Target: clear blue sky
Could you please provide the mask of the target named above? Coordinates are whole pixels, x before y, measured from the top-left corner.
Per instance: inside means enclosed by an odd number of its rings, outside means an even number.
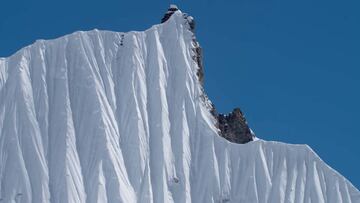
[[[201,0],[197,1],[183,0],[174,1],[183,12],[187,12],[194,16],[197,23],[197,37],[204,50],[206,92],[220,112],[227,112],[238,106],[245,112],[250,125],[260,138],[291,143],[305,143],[311,146],[328,164],[348,178],[356,187],[360,189],[360,11],[360,1],[356,0],[337,1],[333,0],[304,0],[300,1],[278,0]],[[164,1],[76,0],[49,1],[45,0],[6,0],[1,3],[0,22],[0,56],[4,57],[12,54],[21,47],[31,44],[37,39],[52,39],[79,30],[87,30],[96,28],[118,31],[143,30],[159,22],[171,1]]]

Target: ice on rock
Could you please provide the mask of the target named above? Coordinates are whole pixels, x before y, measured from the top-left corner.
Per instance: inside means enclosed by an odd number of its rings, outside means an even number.
[[[170,9],[178,9],[177,5],[173,4],[171,4],[170,7]]]
[[[177,202],[319,202],[360,202],[360,192],[346,179],[328,166],[307,146],[264,141],[260,140],[241,145],[231,143],[219,136],[214,124],[214,119],[201,98],[202,90],[197,74],[197,63],[192,59],[193,33],[188,28],[181,12],[177,10],[170,19],[143,32],[122,33],[103,31],[78,32],[53,40],[42,40],[22,49],[9,58],[0,58],[0,202],[71,202],[75,203],[88,202],[154,202],[158,203]],[[118,46],[121,40],[124,46]]]

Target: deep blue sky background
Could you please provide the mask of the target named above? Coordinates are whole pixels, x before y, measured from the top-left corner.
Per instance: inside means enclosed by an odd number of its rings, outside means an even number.
[[[267,140],[274,140],[292,143],[307,143],[332,167],[349,179],[356,187],[360,188],[360,30],[360,1],[356,0],[337,1],[333,0],[304,0],[300,1],[278,0],[198,0],[171,1],[176,3],[183,12],[187,12],[194,16],[197,23],[197,37],[204,50],[206,92],[220,112],[227,112],[238,106],[244,111],[251,126],[259,138]],[[23,46],[31,44],[37,39],[52,39],[79,30],[87,30],[96,28],[118,31],[143,30],[160,21],[170,2],[166,1],[74,0],[51,1],[47,0],[6,0],[1,2],[0,23],[0,57],[7,57]]]

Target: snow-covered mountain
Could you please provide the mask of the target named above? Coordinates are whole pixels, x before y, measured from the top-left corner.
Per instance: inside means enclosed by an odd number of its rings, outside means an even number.
[[[211,112],[211,105],[204,94],[199,73],[199,64],[194,58],[197,45],[194,41],[191,23],[192,18],[175,10],[163,24],[156,25],[145,31],[124,33],[96,30],[85,32],[78,32],[53,40],[40,40],[7,58],[0,58],[0,202],[50,202],[54,203],[73,202],[123,202],[127,203],[136,202],[199,202],[210,203],[241,202],[245,203],[268,202],[276,203],[287,202],[311,202],[315,203],[330,202],[360,202],[360,192],[346,179],[328,166],[307,145],[295,145],[258,140],[243,144],[234,144],[220,137],[215,118]]]

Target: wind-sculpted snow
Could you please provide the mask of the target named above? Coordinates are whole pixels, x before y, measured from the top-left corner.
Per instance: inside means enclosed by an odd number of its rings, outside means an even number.
[[[335,202],[360,202],[360,193],[351,183],[321,161],[313,151],[304,145],[290,145],[276,142],[256,141],[243,145],[233,144],[219,136],[212,117],[202,97],[203,92],[196,74],[198,68],[193,59],[193,33],[189,30],[181,12],[177,11],[166,23],[154,26],[147,31],[123,33],[104,31],[77,32],[58,39],[46,41],[41,40],[30,46],[24,48],[9,58],[0,58],[0,202],[51,202],[55,203],[72,202],[123,202],[127,203],[136,202],[205,202],[242,202],[246,203],[265,202]]]

